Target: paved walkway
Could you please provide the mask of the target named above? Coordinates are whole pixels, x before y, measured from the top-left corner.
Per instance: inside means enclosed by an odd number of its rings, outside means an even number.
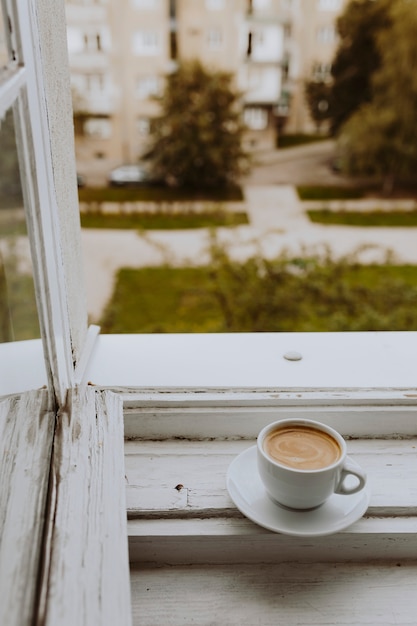
[[[294,188],[288,185],[257,186],[244,188],[250,225],[233,228],[220,228],[217,232],[218,240],[226,245],[233,258],[242,261],[259,251],[268,258],[273,258],[285,250],[295,253],[305,254],[306,250],[321,252],[327,245],[334,255],[345,255],[365,246],[360,258],[364,262],[384,260],[386,249],[392,250],[398,262],[417,264],[417,228],[364,228],[340,226],[328,226],[311,223],[305,213]],[[82,234],[86,280],[88,310],[92,321],[97,322],[112,293],[117,270],[122,267],[156,266],[166,262],[179,266],[189,264],[196,265],[208,263],[209,231],[205,229],[177,231],[149,231],[141,236],[134,231],[83,229]]]

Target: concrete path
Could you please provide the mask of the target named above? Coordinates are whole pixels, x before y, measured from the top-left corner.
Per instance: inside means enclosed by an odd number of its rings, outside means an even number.
[[[273,185],[263,186],[255,185],[244,188],[250,225],[217,229],[217,240],[226,245],[232,257],[238,260],[243,260],[258,252],[271,259],[284,251],[300,254],[308,252],[322,252],[327,246],[335,256],[349,254],[361,247],[365,247],[360,256],[362,262],[383,261],[387,250],[392,250],[398,262],[417,264],[417,228],[364,228],[340,226],[328,226],[311,223],[305,213],[294,188],[288,185]],[[209,259],[210,236],[208,229],[198,229],[179,231],[148,231],[143,235],[130,231],[95,229],[83,229],[82,236],[86,282],[88,311],[92,322],[98,321],[107,302],[112,294],[117,270],[122,267],[134,267],[155,266],[166,263],[178,266],[206,264]]]

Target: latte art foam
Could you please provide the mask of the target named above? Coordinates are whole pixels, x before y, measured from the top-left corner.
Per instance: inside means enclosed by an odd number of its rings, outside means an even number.
[[[267,435],[264,441],[264,450],[275,461],[294,469],[309,470],[320,469],[331,465],[337,461],[341,455],[341,450],[337,441],[327,433],[307,426],[293,426],[278,428]]]

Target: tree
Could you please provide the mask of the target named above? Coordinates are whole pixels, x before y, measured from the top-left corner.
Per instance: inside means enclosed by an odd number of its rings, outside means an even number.
[[[331,117],[331,87],[329,83],[325,81],[318,81],[312,80],[305,83],[305,95],[310,114],[312,118],[316,123],[317,131],[320,132],[321,125]]]
[[[342,126],[362,104],[370,102],[373,96],[372,76],[381,65],[381,52],[377,42],[379,34],[388,28],[391,22],[390,11],[391,5],[395,4],[398,0],[351,0],[345,11],[338,19],[337,26],[340,42],[332,66],[332,75],[333,79],[330,96],[332,106],[329,111],[330,129],[332,134],[337,134]]]
[[[417,64],[417,0],[397,0],[392,3],[390,11],[391,27],[381,32],[376,40],[381,60],[380,67],[374,74],[372,80],[372,100],[361,107],[342,128],[341,143],[347,170],[351,173],[377,174],[383,178],[385,191],[389,192],[397,179],[414,179],[417,168],[417,130],[415,122],[415,113],[417,109],[417,79],[414,70]]]
[[[152,171],[156,178],[171,180],[178,186],[193,188],[203,188],[224,187],[237,182],[248,166],[248,158],[242,146],[244,128],[241,118],[239,104],[239,94],[232,88],[230,75],[223,72],[210,72],[197,62],[181,65],[177,72],[168,76],[165,91],[160,101],[162,113],[155,121],[151,130],[152,136],[150,148],[146,156],[150,161]]]

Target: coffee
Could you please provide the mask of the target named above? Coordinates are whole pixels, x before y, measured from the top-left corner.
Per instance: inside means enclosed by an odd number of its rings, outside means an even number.
[[[275,461],[290,468],[304,470],[310,470],[321,469],[331,465],[337,461],[342,455],[342,451],[338,442],[328,433],[308,426],[292,424],[287,426],[279,427],[267,434],[264,440],[263,448],[267,454]]]

